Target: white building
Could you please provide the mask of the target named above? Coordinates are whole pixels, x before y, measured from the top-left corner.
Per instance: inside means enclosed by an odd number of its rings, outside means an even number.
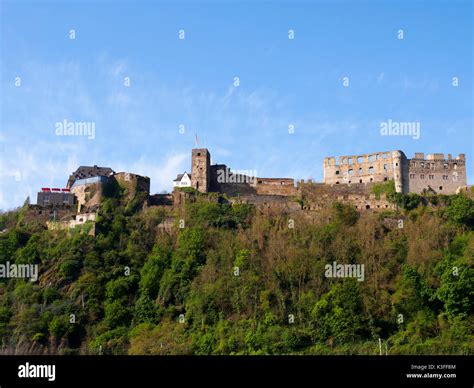
[[[189,174],[186,172],[182,173],[184,174],[178,174],[177,178],[173,181],[173,187],[191,187],[191,174]]]

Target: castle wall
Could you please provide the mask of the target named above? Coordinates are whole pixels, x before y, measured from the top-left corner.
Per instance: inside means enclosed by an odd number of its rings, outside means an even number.
[[[222,183],[218,185],[218,192],[225,194],[231,197],[236,197],[236,196],[256,194],[257,192],[254,186],[246,183]]]
[[[47,226],[49,230],[57,230],[72,229],[78,226],[84,225],[87,222],[92,222],[93,224],[90,229],[88,234],[94,236],[96,232],[95,222],[97,215],[94,211],[90,213],[81,213],[71,217],[70,219],[62,221],[51,221],[47,222]]]
[[[59,220],[69,217],[74,215],[76,211],[76,206],[64,205],[59,207],[47,206],[29,205],[25,215],[24,221],[28,223],[35,221],[46,224],[48,221]]]
[[[402,151],[396,151],[392,152],[379,152],[359,155],[343,156],[339,157],[338,164],[335,157],[328,157],[324,159],[323,169],[324,177],[324,183],[329,184],[369,183],[374,182],[381,182],[394,179],[396,170],[399,166],[395,165],[400,161],[397,153]]]
[[[383,193],[378,197],[373,193],[374,181],[367,183],[359,183],[343,185],[329,185],[322,183],[303,183],[299,185],[301,196],[306,210],[318,210],[332,205],[336,201],[347,203],[352,205],[358,210],[384,210],[395,209],[396,206],[388,201]]]
[[[256,194],[255,186],[252,184],[255,180],[254,178],[239,174],[233,174],[225,164],[218,164],[210,166],[210,191],[222,193],[232,197],[242,195]]]
[[[434,154],[430,154],[425,158],[423,153],[416,153],[414,158],[409,160],[408,166],[408,192],[421,194],[424,189],[430,188],[439,194],[456,194],[458,188],[463,187],[467,185],[465,160],[465,155],[461,154],[457,157],[453,159],[450,153],[445,160],[444,154],[438,153]]]
[[[149,206],[169,206],[173,204],[173,194],[155,194],[149,196],[148,201]]]
[[[294,201],[290,201],[287,196],[271,195],[261,195],[252,194],[241,196],[238,200],[232,202],[238,202],[252,204],[259,208],[276,208],[285,209],[293,211],[301,210],[301,205]]]
[[[125,172],[121,172],[114,175],[114,177],[119,185],[120,186],[125,189],[125,195],[130,199],[134,198],[136,194],[140,192],[149,193],[150,189],[150,178],[131,173]]]
[[[274,195],[289,196],[293,196],[297,195],[298,191],[294,184],[294,179],[288,178],[256,178],[256,193],[259,195]]]
[[[103,185],[101,181],[95,183],[76,185],[72,186],[71,191],[73,193],[76,195],[78,206],[79,211],[84,206],[91,207],[99,204],[102,196],[102,191]]]

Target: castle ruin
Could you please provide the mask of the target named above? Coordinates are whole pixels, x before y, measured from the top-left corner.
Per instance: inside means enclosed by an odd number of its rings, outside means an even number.
[[[207,148],[194,148],[191,157],[191,173],[179,174],[173,182],[174,190],[172,194],[158,194],[150,195],[150,178],[127,172],[117,173],[108,167],[88,166],[81,166],[70,175],[65,189],[53,189],[43,188],[38,194],[37,205],[31,205],[26,218],[46,223],[50,229],[71,228],[91,222],[95,224],[96,216],[104,190],[116,187],[129,200],[134,199],[139,194],[146,206],[180,206],[185,202],[188,195],[183,189],[189,187],[200,193],[223,193],[230,202],[250,203],[260,207],[278,207],[293,211],[317,211],[337,201],[347,203],[359,210],[384,210],[395,209],[396,205],[388,200],[385,193],[376,195],[375,186],[385,182],[393,181],[396,192],[405,194],[410,193],[422,194],[427,192],[452,195],[467,187],[465,155],[461,154],[454,158],[449,153],[446,158],[442,153],[429,154],[417,153],[411,160],[400,150],[337,157],[325,157],[323,164],[323,182],[301,181],[296,184],[293,178],[267,178],[257,177],[255,172],[232,171],[226,164],[211,164],[211,155]],[[94,228],[90,233],[96,233]]]
[[[420,194],[426,190],[441,194],[455,194],[461,187],[467,186],[465,160],[465,155],[461,154],[454,158],[449,153],[446,159],[442,153],[428,154],[425,159],[424,153],[415,153],[415,157],[409,160],[402,151],[380,152],[358,155],[340,156],[337,165],[335,157],[325,157],[323,167],[324,183],[331,185],[361,183],[376,183],[390,180],[394,181],[396,191],[402,193],[413,193]]]

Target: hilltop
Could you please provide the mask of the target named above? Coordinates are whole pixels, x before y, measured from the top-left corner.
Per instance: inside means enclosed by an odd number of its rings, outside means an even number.
[[[29,206],[0,215],[0,264],[7,263],[38,265],[38,282],[15,278],[0,280],[0,333],[3,353],[34,354],[379,354],[378,337],[389,354],[473,354],[474,246],[474,204],[471,191],[449,196],[427,193],[422,195],[393,193],[393,186],[376,186],[375,196],[386,190],[395,207],[374,212],[359,211],[349,204],[335,200],[315,211],[303,210],[312,199],[304,196],[298,200],[296,210],[287,207],[263,206],[236,201],[220,193],[203,193],[191,188],[177,189],[182,202],[177,206],[162,205],[148,206],[148,197],[118,185],[103,191],[97,203],[96,218],[72,229],[47,228],[45,224],[28,218]],[[325,267],[334,263],[365,267],[363,282],[354,277],[327,277]]]

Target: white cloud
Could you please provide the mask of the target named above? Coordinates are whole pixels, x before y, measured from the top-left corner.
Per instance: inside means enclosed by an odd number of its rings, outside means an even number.
[[[385,76],[384,72],[383,72],[379,74],[377,78],[377,84],[380,84],[383,80]]]
[[[122,162],[117,162],[113,168],[116,172],[123,171],[130,172],[150,177],[151,183],[151,193],[156,193],[165,190],[170,191],[172,188],[172,182],[176,177],[177,174],[185,171],[189,172],[191,171],[190,158],[190,153],[174,153],[166,156],[159,161],[150,161],[143,157],[136,161],[129,164],[125,164]],[[190,165],[185,165],[187,160]]]

